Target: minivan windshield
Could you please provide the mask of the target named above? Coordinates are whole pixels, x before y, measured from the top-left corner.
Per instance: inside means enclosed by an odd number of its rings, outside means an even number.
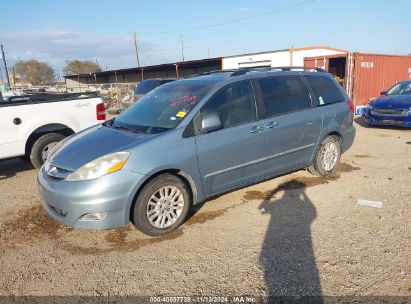
[[[134,92],[135,95],[140,94],[145,94],[157,87],[159,80],[155,79],[151,79],[153,80],[144,80],[138,84]]]
[[[136,103],[117,117],[112,123],[106,125],[116,128],[132,130],[140,133],[153,134],[162,132],[176,127],[179,123],[192,109],[211,89],[212,85],[173,82],[168,84],[163,85],[152,91],[143,97]]]
[[[404,83],[399,83],[391,88],[386,94],[387,95],[411,95],[411,82],[402,82]]]

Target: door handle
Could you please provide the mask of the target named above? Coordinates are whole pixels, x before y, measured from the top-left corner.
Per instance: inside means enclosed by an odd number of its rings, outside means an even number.
[[[272,121],[273,122],[269,122],[269,123],[266,127],[267,129],[272,128],[276,128],[278,126],[278,122]]]
[[[264,128],[260,126],[254,126],[250,131],[250,133],[258,133],[264,130]]]

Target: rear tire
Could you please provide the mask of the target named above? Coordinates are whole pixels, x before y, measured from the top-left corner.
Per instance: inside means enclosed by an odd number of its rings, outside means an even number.
[[[45,155],[47,154],[48,150],[52,148],[53,145],[58,143],[60,141],[65,138],[65,136],[61,134],[57,133],[48,133],[39,137],[34,143],[30,151],[30,160],[34,167],[38,169],[42,166],[45,160]]]
[[[333,135],[331,136],[327,136],[322,142],[317,152],[316,153],[314,161],[312,165],[307,168],[310,173],[317,176],[326,176],[332,174],[336,169],[339,163],[341,155],[341,145],[339,137]]]
[[[148,182],[144,187],[136,199],[133,212],[133,224],[142,232],[150,236],[159,236],[171,232],[180,226],[185,219],[189,210],[191,203],[191,199],[187,185],[179,178],[170,174],[162,174]]]

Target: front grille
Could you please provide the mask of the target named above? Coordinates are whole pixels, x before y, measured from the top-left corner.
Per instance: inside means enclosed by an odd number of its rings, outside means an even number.
[[[379,124],[390,125],[398,125],[400,126],[404,124],[404,120],[403,119],[399,120],[386,120],[382,119],[380,120],[376,120]]]
[[[409,115],[409,110],[405,109],[401,109],[385,108],[376,108],[371,111],[372,115],[381,116],[404,117]]]
[[[60,179],[64,179],[65,178],[73,172],[73,171],[68,170],[60,167],[55,166],[52,164],[48,164],[50,165],[46,166],[46,170],[45,170],[47,174],[48,175],[54,178]]]

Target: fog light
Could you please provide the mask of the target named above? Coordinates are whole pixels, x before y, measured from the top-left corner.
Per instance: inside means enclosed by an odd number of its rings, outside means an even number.
[[[91,213],[82,215],[80,219],[78,220],[83,221],[98,221],[103,219],[107,214],[107,212],[100,212],[96,213]]]

